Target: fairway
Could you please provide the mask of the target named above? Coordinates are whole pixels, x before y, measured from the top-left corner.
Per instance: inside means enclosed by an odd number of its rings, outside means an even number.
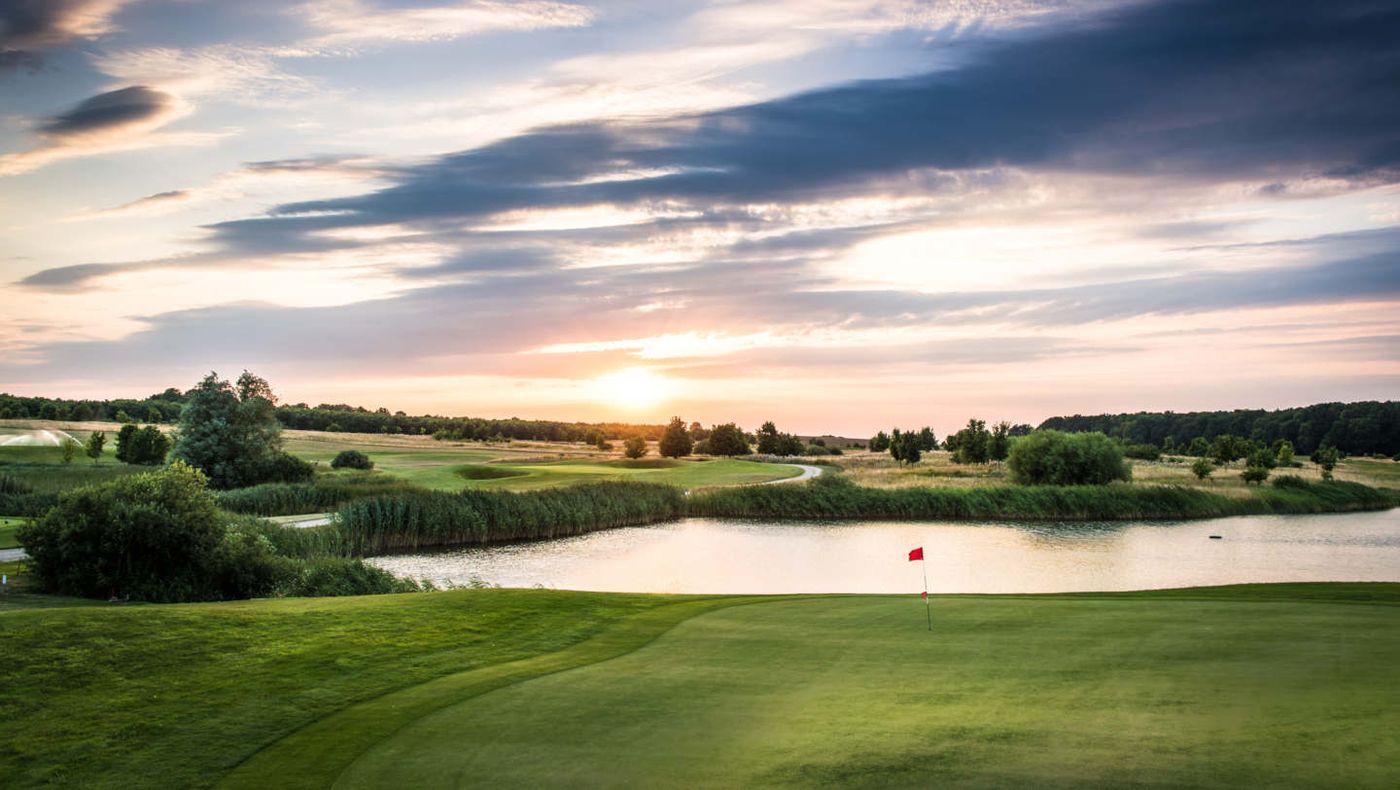
[[[751,602],[697,615],[630,654],[517,682],[444,707],[384,736],[355,759],[334,752],[348,724],[381,720],[412,704],[411,690],[347,709],[333,727],[312,727],[268,749],[228,778],[230,786],[252,786],[301,773],[307,786],[368,787],[709,786],[1082,786],[1087,785],[1392,787],[1400,778],[1400,746],[1392,736],[1400,722],[1400,611],[1395,585],[1291,585],[1116,595],[936,598],[934,632],[925,631],[923,608],[916,597],[814,597]],[[307,778],[308,761],[325,774]]]

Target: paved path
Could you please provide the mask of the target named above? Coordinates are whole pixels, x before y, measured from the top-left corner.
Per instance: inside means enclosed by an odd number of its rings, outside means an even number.
[[[801,464],[787,464],[802,469],[802,473],[798,476],[769,481],[763,484],[782,484],[800,482],[819,476],[823,473],[823,469],[817,466]]]

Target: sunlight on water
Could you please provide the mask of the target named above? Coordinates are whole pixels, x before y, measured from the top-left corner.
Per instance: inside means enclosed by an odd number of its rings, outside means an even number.
[[[922,588],[921,567],[904,559],[911,548],[924,546],[930,590],[937,592],[1046,592],[1138,589],[1252,582],[1307,581],[1400,581],[1400,510],[1379,513],[1235,518],[1193,522],[1104,524],[1000,524],[875,522],[828,524],[772,523],[695,519],[650,527],[619,529],[555,541],[377,558],[372,562],[397,574],[461,585],[476,581],[508,587],[544,587],[582,590],[680,593],[915,592]]]

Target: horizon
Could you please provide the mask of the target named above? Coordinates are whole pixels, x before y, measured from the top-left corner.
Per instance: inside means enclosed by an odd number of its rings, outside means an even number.
[[[211,369],[230,379],[246,368],[271,381],[282,403],[341,403],[422,414],[658,424],[673,416],[857,438],[894,425],[956,430],[970,417],[1036,425],[1053,415],[1286,408],[1316,403],[1395,400],[1400,377],[1400,106],[1394,101],[1400,12],[1364,2],[1301,4],[1191,0],[923,3],[680,3],[663,14],[637,3],[322,0],[226,4],[72,0],[0,9],[0,212],[0,391],[76,399],[189,387]]]

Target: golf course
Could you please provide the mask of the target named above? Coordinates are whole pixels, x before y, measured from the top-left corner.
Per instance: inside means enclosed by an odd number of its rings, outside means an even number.
[[[0,667],[0,713],[9,724],[0,749],[7,787],[60,783],[93,787],[790,786],[1310,786],[1393,787],[1400,778],[1400,672],[1400,584],[1297,584],[1069,595],[932,597],[930,631],[919,596],[674,597],[519,590],[473,590],[335,599],[292,599],[150,607],[37,609],[0,614],[7,659]]]

